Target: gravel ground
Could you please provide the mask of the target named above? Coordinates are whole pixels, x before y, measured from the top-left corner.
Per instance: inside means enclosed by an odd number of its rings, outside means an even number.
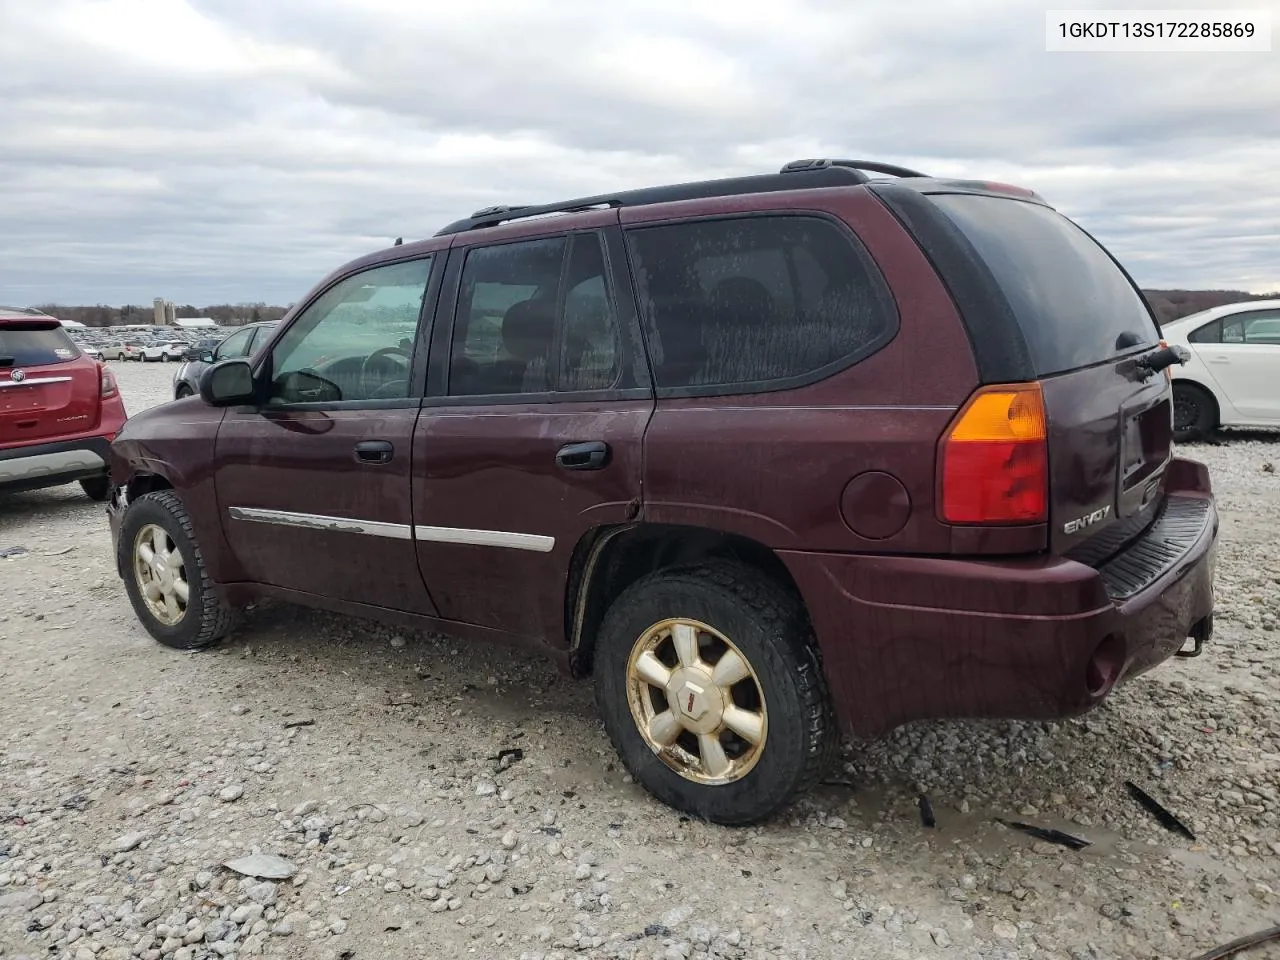
[[[564,681],[543,660],[273,604],[256,607],[235,637],[210,653],[181,654],[154,644],[137,623],[112,568],[103,513],[73,486],[0,500],[0,544],[30,551],[0,562],[0,956],[113,960],[266,956],[306,958],[785,958],[1183,958],[1280,920],[1280,720],[1275,711],[1280,562],[1280,437],[1256,433],[1186,451],[1210,464],[1222,507],[1217,637],[1202,659],[1173,662],[1121,689],[1101,710],[1073,723],[918,723],[870,746],[848,747],[844,775],[768,826],[734,831],[691,820],[655,803],[623,773],[595,715],[588,684]],[[172,366],[114,363],[131,413],[167,399]],[[1125,779],[1139,783],[1191,826],[1196,842],[1165,831],[1125,793]],[[220,864],[257,851],[287,858],[297,871],[279,882],[238,876]],[[1066,830],[1093,842],[1077,853],[997,825],[995,816]],[[916,796],[928,791],[937,828],[923,828]]]

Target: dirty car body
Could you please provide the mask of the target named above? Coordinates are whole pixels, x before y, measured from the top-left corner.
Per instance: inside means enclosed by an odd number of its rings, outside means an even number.
[[[947,717],[1065,718],[1097,706],[1117,685],[1210,636],[1216,511],[1206,468],[1173,455],[1170,374],[1155,364],[1160,334],[1134,282],[1095,240],[1028,190],[983,182],[939,180],[880,164],[804,161],[774,175],[664,187],[546,207],[486,209],[424,241],[394,247],[348,264],[317,285],[249,361],[215,364],[201,377],[201,394],[134,417],[114,444],[112,522],[125,584],[162,576],[135,555],[129,514],[150,496],[182,512],[209,594],[227,609],[260,596],[544,649],[575,674],[594,673],[605,724],[636,777],[663,800],[729,824],[765,817],[813,780],[836,729],[871,738],[910,720]],[[198,634],[151,632],[177,646],[216,639],[222,620]]]

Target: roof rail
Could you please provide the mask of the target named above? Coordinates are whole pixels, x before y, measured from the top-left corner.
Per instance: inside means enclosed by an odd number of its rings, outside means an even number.
[[[449,224],[434,235],[441,236],[494,226],[509,221],[551,214],[575,213],[597,208],[613,208],[746,194],[856,185],[867,182],[868,178],[862,169],[874,169],[878,172],[903,169],[882,165],[845,161],[800,161],[814,166],[792,169],[784,168],[785,173],[760,175],[702,181],[647,188],[583,198],[543,205],[497,205],[478,210],[469,217]]]
[[[896,165],[872,161],[840,159],[804,159],[790,162],[783,166],[780,173],[785,174],[811,170],[827,169],[837,167],[884,174],[902,178],[928,178],[927,174]]]

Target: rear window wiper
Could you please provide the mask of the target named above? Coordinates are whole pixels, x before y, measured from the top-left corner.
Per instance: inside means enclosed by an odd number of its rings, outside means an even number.
[[[1190,351],[1185,347],[1178,345],[1164,347],[1143,356],[1136,361],[1138,368],[1144,371],[1144,377],[1149,376],[1162,371],[1174,364],[1185,364],[1190,358]]]

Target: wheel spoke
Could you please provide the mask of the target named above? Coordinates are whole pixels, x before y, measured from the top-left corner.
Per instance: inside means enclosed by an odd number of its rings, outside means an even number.
[[[155,527],[152,532],[151,547],[153,554],[164,558],[167,553],[167,538],[163,532],[159,527]]]
[[[149,579],[144,585],[144,593],[147,598],[152,601],[159,602],[162,595],[162,591],[157,583]]]
[[[671,678],[671,672],[657,657],[652,651],[647,651],[638,658],[635,667],[637,674],[647,683],[655,687],[664,688]]]
[[[165,610],[169,617],[175,620],[179,618],[181,611],[176,595],[171,592],[164,595],[164,604]]]
[[[708,775],[716,777],[722,776],[729,770],[730,764],[718,736],[711,734],[702,734],[698,736],[699,749],[704,769]]]
[[[183,605],[189,602],[189,586],[187,582],[183,580],[175,580],[173,587],[174,594]]]
[[[147,565],[148,571],[155,558],[155,554],[150,545],[144,542],[139,544],[137,548],[137,556],[143,563]]]
[[[672,638],[680,664],[685,667],[696,666],[700,661],[697,630],[691,625],[683,622],[675,625],[672,629]]]
[[[722,719],[725,726],[746,741],[754,745],[759,744],[763,737],[764,725],[764,718],[762,714],[746,710],[735,705],[731,705],[724,710]]]
[[[713,680],[718,686],[729,687],[749,676],[749,668],[743,657],[734,650],[730,649],[725,652],[713,669]]]
[[[663,746],[669,746],[675,742],[682,730],[681,726],[674,713],[670,709],[657,714],[649,722],[649,734],[653,741]]]

